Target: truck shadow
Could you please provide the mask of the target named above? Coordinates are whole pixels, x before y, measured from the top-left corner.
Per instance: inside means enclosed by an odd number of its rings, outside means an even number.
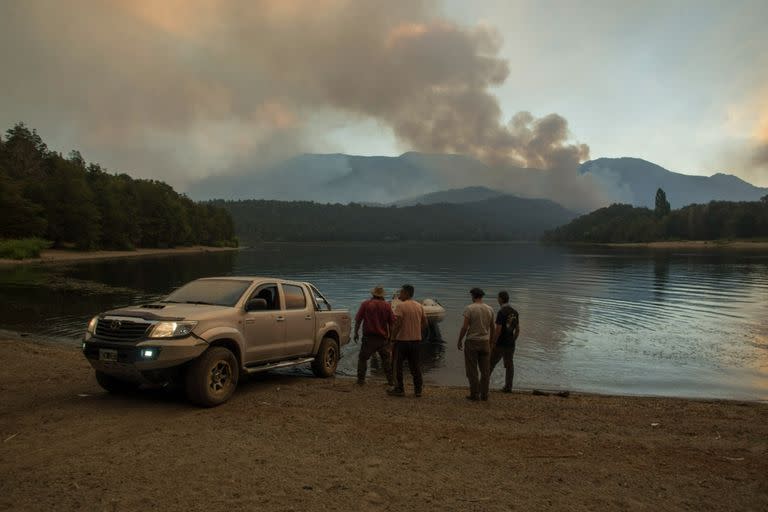
[[[241,377],[236,390],[228,403],[244,399],[274,396],[275,391],[292,386],[310,384],[326,384],[334,379],[320,379],[312,375],[311,371],[298,369],[270,371]],[[121,407],[149,406],[150,408],[176,406],[180,409],[191,409],[206,410],[189,402],[182,387],[166,386],[168,387],[149,387],[130,392],[115,394],[105,392],[86,396],[92,400],[98,401],[101,406],[109,404]],[[226,407],[226,403],[219,407]]]

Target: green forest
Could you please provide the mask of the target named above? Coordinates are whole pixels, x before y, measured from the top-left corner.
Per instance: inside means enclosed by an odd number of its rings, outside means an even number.
[[[302,201],[290,202],[263,200],[217,201],[213,203],[226,209],[232,214],[240,241],[254,243],[266,241],[429,241],[516,240],[538,240],[545,231],[570,221],[576,214],[549,200],[520,198],[513,196],[501,196],[483,201],[460,204],[438,204],[397,207],[370,206],[358,204],[322,204]]]
[[[759,201],[745,202],[713,201],[706,204],[694,204],[672,211],[664,191],[659,189],[656,196],[655,208],[634,207],[626,204],[614,204],[580,217],[565,225],[546,233],[543,240],[553,242],[618,243],[646,242],[676,240],[722,240],[768,238],[768,195]]]
[[[768,238],[768,196],[754,202],[715,201],[672,210],[663,190],[658,189],[655,209],[615,204],[579,217],[552,201],[505,196],[464,204],[439,204],[393,207],[256,200],[195,202],[159,180],[135,179],[125,174],[112,173],[97,163],[87,163],[77,150],[65,157],[49,149],[36,132],[19,123],[0,137],[0,253],[34,253],[47,246],[85,250],[108,249],[160,248],[192,245],[237,246],[237,237],[249,243],[271,241],[538,240],[557,242],[614,243],[674,240],[708,240]]]
[[[0,139],[0,240],[41,238],[54,247],[76,248],[81,250],[150,248],[192,245],[236,245],[232,218],[226,210],[208,203],[196,203],[161,181],[132,178],[126,174],[114,174],[96,163],[86,163],[79,152],[73,151],[66,157],[49,149],[36,132],[19,122]]]

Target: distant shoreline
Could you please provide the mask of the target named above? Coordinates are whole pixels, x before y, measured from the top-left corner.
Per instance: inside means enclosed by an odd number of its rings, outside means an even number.
[[[248,243],[241,248],[255,248],[268,246],[299,245],[311,246],[315,245],[336,246],[354,245],[358,246],[403,245],[438,245],[442,244],[461,245],[533,245],[571,247],[599,247],[622,248],[673,249],[743,249],[768,250],[768,240],[725,240],[667,241],[612,243],[582,242],[564,242],[525,240],[419,240],[375,241],[355,240],[343,241],[336,240],[332,241],[265,241]]]
[[[0,258],[0,265],[61,264],[102,260],[136,258],[158,256],[171,256],[231,251],[268,246],[295,245],[315,245],[319,244],[335,246],[352,245],[408,245],[455,244],[460,245],[487,244],[498,245],[518,244],[522,245],[537,244],[552,246],[629,248],[661,250],[699,249],[706,250],[751,250],[768,251],[768,240],[750,241],[746,240],[724,241],[663,241],[640,243],[593,243],[583,242],[561,243],[553,242],[489,240],[475,241],[448,240],[444,241],[401,241],[303,241],[299,242],[287,241],[268,241],[252,243],[238,248],[224,247],[200,246],[173,248],[145,248],[128,251],[107,250],[91,251],[81,251],[61,249],[50,249],[42,251],[40,257],[20,260]]]
[[[113,251],[109,250],[89,251],[80,251],[60,249],[50,249],[42,251],[40,257],[20,260],[6,259],[0,259],[0,265],[21,265],[39,263],[48,264],[78,262],[83,261],[134,258],[153,256],[169,256],[230,251],[238,250],[238,248],[201,246],[190,246],[192,247],[169,248],[165,249],[159,248],[146,248],[129,251]]]
[[[714,240],[710,241],[702,240],[686,240],[684,241],[661,241],[641,243],[614,243],[588,244],[609,247],[632,248],[667,249],[743,249],[768,250],[768,241],[764,240],[748,241],[750,240]]]
[[[388,245],[392,246],[405,245],[439,245],[443,244],[462,245],[492,244],[505,245],[515,244],[520,245],[541,244],[541,242],[534,240],[331,240],[329,241],[321,240],[315,241],[266,241],[248,242],[240,248],[256,248],[266,246],[296,245],[313,246],[317,245],[330,246],[343,246],[347,245],[366,246],[375,246]]]

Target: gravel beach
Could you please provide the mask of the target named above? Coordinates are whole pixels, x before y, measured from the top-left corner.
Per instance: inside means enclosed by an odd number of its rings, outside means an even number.
[[[465,401],[466,389],[428,387],[422,399],[386,397],[382,382],[372,381],[362,387],[347,379],[324,380],[292,374],[270,374],[244,380],[230,403],[214,409],[197,409],[169,392],[154,389],[123,397],[103,393],[77,347],[18,339],[0,340],[0,510],[83,510],[87,511],[180,510],[420,510],[500,511],[521,510],[768,510],[768,405],[759,403],[616,397],[573,394],[567,397],[493,393],[486,404]]]

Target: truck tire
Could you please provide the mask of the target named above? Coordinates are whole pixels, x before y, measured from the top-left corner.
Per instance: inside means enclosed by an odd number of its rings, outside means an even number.
[[[322,339],[317,353],[312,363],[312,370],[315,376],[324,378],[331,377],[335,374],[339,359],[339,347],[337,342],[332,338],[327,337]]]
[[[95,374],[98,384],[106,391],[113,394],[128,393],[134,391],[139,388],[140,384],[135,382],[123,380],[102,372],[96,370]]]
[[[239,378],[240,371],[237,359],[231,351],[223,347],[211,347],[189,365],[186,375],[186,390],[188,399],[195,404],[205,407],[212,407],[220,405],[227,401],[235,391]]]

